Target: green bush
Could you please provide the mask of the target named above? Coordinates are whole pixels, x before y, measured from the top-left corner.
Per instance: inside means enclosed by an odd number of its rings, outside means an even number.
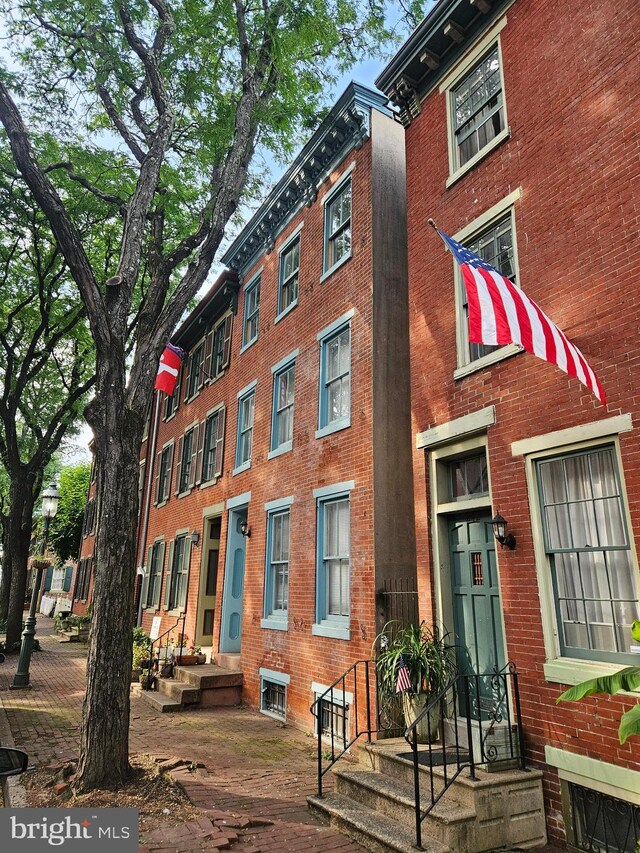
[[[132,639],[134,647],[137,646],[144,646],[147,650],[151,641],[147,633],[140,627],[134,627],[133,630],[133,635]]]

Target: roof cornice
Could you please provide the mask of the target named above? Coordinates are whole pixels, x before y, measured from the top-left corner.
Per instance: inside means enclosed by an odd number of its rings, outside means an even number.
[[[303,205],[309,206],[316,200],[319,187],[328,175],[344,158],[350,150],[360,148],[369,135],[371,110],[376,109],[389,116],[393,114],[387,105],[388,99],[381,93],[352,81],[263,203],[220,260],[241,275],[247,271],[259,254],[268,253],[274,248],[276,238]]]
[[[397,108],[399,116],[404,126],[408,127],[421,111],[421,100],[438,82],[468,49],[471,43],[497,19],[514,0],[441,0],[417,27],[376,80],[376,84],[380,90],[386,93]]]
[[[228,309],[229,303],[234,310],[239,287],[238,278],[234,271],[224,270],[218,277],[209,290],[188,315],[171,337],[171,342],[177,346],[187,350],[202,337],[204,333],[221,314]]]

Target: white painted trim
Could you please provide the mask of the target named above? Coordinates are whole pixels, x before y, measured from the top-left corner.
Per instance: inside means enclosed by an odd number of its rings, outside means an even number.
[[[494,205],[472,221],[454,235],[452,235],[456,241],[462,242],[482,230],[494,220],[499,218],[510,208],[514,206],[516,202],[520,200],[522,196],[522,187],[520,186],[515,190]]]
[[[353,693],[346,691],[344,692],[333,688],[329,697],[330,701],[339,704],[345,703],[349,705],[353,704]],[[311,690],[317,699],[329,690],[329,686],[320,683],[312,682],[311,685]]]
[[[297,298],[291,302],[286,308],[275,317],[274,321],[274,325],[278,323],[288,315],[298,304],[298,300]]]
[[[350,480],[323,487],[320,487],[313,490],[313,496],[315,499],[327,497],[338,493],[349,492],[355,488],[355,480]]]
[[[257,379],[251,382],[242,389],[237,392],[237,399],[239,400],[247,395],[257,387]]]
[[[288,631],[288,619],[278,619],[272,615],[268,617],[263,617],[260,622],[260,628],[270,630]]]
[[[331,267],[324,272],[320,277],[319,282],[322,283],[327,279],[337,270],[345,263],[352,258],[352,252],[351,250],[344,255]]]
[[[315,431],[315,438],[319,439],[331,434],[350,427],[351,425],[350,415],[349,417],[337,420]]]
[[[453,375],[454,379],[460,379],[472,374],[520,353],[524,351],[523,347],[517,344],[508,344],[503,346],[499,349],[486,355],[479,359],[474,360],[456,368]]]
[[[289,674],[276,671],[262,667],[259,667],[259,676],[283,685],[289,685],[291,680]]]
[[[225,509],[225,505],[223,501],[217,503],[203,508],[202,513],[202,517],[206,518],[222,514]]]
[[[205,420],[219,411],[224,408],[225,405],[223,401],[212,408],[208,410],[205,416]]]
[[[416,435],[416,449],[431,448],[441,444],[448,443],[457,438],[483,431],[496,422],[496,407],[492,405],[440,425],[435,426]]]
[[[296,348],[290,353],[274,365],[271,368],[271,373],[275,375],[277,373],[281,370],[291,362],[298,358],[299,354],[299,348]]]
[[[293,495],[277,499],[269,501],[264,504],[264,510],[268,512],[289,507],[293,504],[294,500],[294,496]]]
[[[544,665],[544,675],[546,681],[565,685],[576,685],[583,681],[602,676],[609,676],[614,674],[629,665],[627,664],[615,664],[607,662],[593,662],[582,659],[564,658],[560,658],[553,660],[547,660]],[[640,687],[634,691],[620,691],[627,695],[640,694]]]
[[[270,460],[278,457],[284,454],[292,451],[293,440],[286,442],[274,449],[269,451],[267,455],[267,459]]]
[[[489,143],[480,150],[462,166],[448,176],[444,183],[447,189],[453,185],[496,148],[506,140],[511,137],[511,130],[509,126],[505,126],[505,128]],[[505,120],[506,118],[506,105],[503,100],[503,105],[505,112]]]
[[[350,628],[339,624],[334,625],[327,622],[320,623],[314,623],[312,626],[312,635],[348,641],[351,639]]]
[[[251,465],[251,459],[244,461],[241,465],[235,467],[232,471],[232,476],[236,476],[238,474],[250,469]]]
[[[346,312],[315,335],[319,342],[328,337],[343,326],[348,324],[355,315],[355,308],[351,308]]]
[[[245,506],[248,505],[251,499],[251,491],[249,491],[230,498],[226,502],[226,506],[227,510]]]
[[[545,759],[548,764],[558,769],[560,778],[574,782],[588,788],[640,805],[640,772],[612,764],[580,754],[566,751],[546,744],[545,749]]]
[[[352,161],[350,164],[340,176],[332,187],[326,192],[321,201],[323,208],[327,202],[331,200],[336,193],[339,192],[346,180],[350,178],[356,167],[356,162]]]
[[[608,436],[614,436],[620,433],[632,430],[633,426],[631,414],[627,413],[601,420],[515,441],[511,445],[511,452],[513,456],[522,456],[577,443],[596,439]]]

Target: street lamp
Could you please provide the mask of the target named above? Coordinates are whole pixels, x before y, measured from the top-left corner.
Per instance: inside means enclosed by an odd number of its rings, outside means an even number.
[[[43,571],[47,568],[46,563],[36,567],[36,576],[31,601],[29,614],[25,622],[17,670],[10,689],[30,687],[30,677],[29,670],[35,632],[36,618],[36,607],[41,584]],[[46,553],[48,535],[50,522],[57,512],[60,496],[55,483],[51,483],[42,496],[42,508],[41,513],[44,520],[43,545],[43,554]]]

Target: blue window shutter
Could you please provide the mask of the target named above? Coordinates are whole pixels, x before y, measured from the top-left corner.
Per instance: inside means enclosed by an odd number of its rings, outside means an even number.
[[[70,590],[71,586],[71,581],[73,572],[73,568],[71,565],[67,565],[65,569],[65,576],[63,585],[63,589],[66,593]]]
[[[54,568],[51,564],[46,570],[46,574],[45,575],[43,592],[48,592],[51,588],[52,580]]]

